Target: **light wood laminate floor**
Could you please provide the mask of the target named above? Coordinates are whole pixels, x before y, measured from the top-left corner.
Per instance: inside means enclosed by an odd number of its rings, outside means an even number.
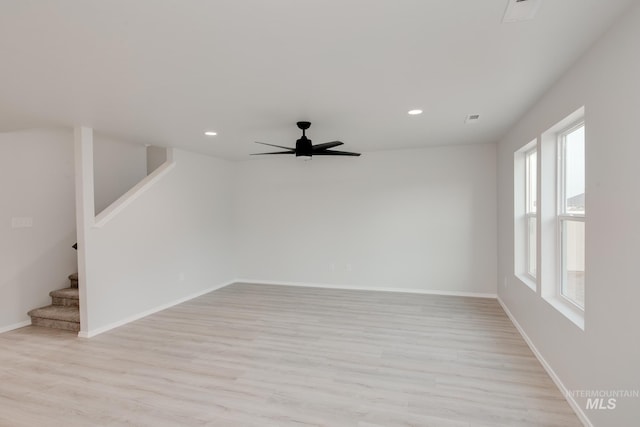
[[[396,293],[235,284],[88,340],[78,338],[71,333],[32,326],[0,335],[0,426],[86,426],[119,425],[152,426],[386,426],[580,426],[578,419],[495,300]]]

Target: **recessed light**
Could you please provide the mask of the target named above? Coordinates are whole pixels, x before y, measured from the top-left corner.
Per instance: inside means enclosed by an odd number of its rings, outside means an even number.
[[[505,23],[510,23],[526,21],[534,19],[541,5],[541,0],[509,0],[502,22]]]
[[[216,136],[217,134],[217,132],[213,131],[206,131],[203,133],[207,136]]]
[[[470,123],[475,123],[479,120],[480,116],[479,114],[469,114],[465,119],[465,123],[469,124]]]
[[[408,111],[408,114],[411,115],[419,115],[423,113],[423,111],[419,109],[415,109]]]

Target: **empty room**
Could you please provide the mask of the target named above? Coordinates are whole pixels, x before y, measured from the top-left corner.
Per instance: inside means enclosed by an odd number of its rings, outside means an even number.
[[[637,277],[640,249],[640,131],[640,3],[636,0],[322,0],[113,0],[0,0],[0,426],[280,426],[429,427],[552,426],[634,427],[640,425],[640,287]]]

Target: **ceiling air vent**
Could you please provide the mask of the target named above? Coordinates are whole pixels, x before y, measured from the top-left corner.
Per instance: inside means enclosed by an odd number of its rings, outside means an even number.
[[[535,16],[540,6],[542,0],[508,0],[508,3],[502,22],[507,23],[519,22],[528,20],[532,20]]]
[[[479,114],[470,114],[472,115],[468,115],[465,120],[465,123],[469,124],[470,123],[475,123],[479,120],[480,116]]]

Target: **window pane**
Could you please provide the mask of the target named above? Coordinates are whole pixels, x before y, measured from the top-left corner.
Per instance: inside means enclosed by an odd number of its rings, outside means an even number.
[[[526,153],[526,213],[535,213],[537,206],[537,153],[535,149]]]
[[[561,291],[563,295],[581,307],[584,307],[584,299],[585,289],[584,285],[585,269],[585,223],[581,221],[562,220],[562,287]]]
[[[537,225],[536,221],[536,217],[528,217],[528,229],[527,268],[528,273],[532,276],[536,278],[536,229]]]
[[[565,135],[564,148],[564,207],[564,213],[585,214],[585,127],[581,126]]]

